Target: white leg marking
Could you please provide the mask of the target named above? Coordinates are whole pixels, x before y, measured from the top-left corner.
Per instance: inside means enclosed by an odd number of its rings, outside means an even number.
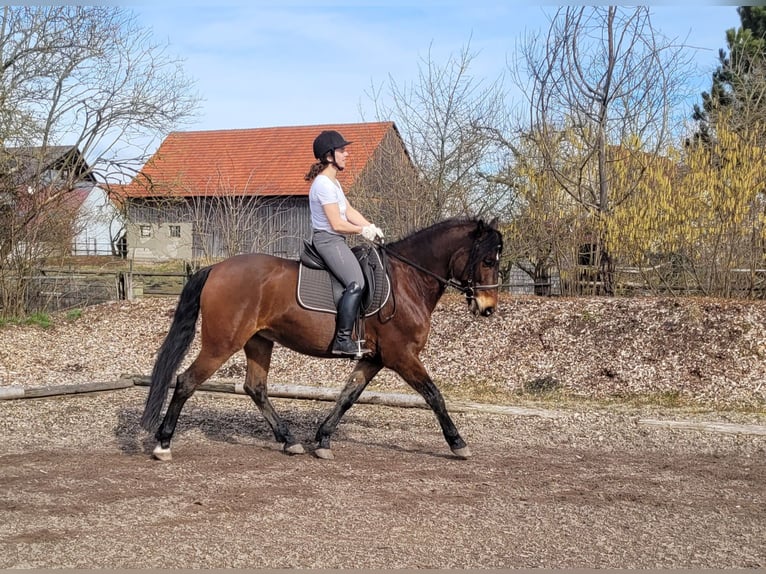
[[[305,453],[304,447],[299,443],[297,443],[290,446],[289,447],[285,446],[284,450],[287,454],[296,455]]]
[[[313,453],[319,458],[325,460],[333,460],[334,456],[332,450],[327,448],[317,448]]]
[[[158,460],[163,461],[172,461],[172,456],[170,448],[163,448],[158,443],[153,452],[153,456]]]
[[[457,457],[461,459],[467,459],[471,456],[471,452],[468,446],[462,448],[452,449],[453,454]]]

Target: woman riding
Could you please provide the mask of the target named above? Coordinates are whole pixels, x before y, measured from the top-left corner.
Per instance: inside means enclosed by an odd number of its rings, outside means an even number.
[[[317,162],[312,165],[305,179],[311,182],[309,201],[313,233],[313,244],[327,266],[343,285],[344,291],[337,310],[336,333],[331,352],[336,355],[355,356],[360,352],[359,347],[351,338],[354,323],[359,313],[365,282],[359,263],[346,242],[346,235],[360,234],[370,241],[383,237],[383,232],[349,204],[336,175],[345,168],[348,155],[346,146],[350,145],[338,131],[328,130],[320,133],[313,142],[313,152]]]

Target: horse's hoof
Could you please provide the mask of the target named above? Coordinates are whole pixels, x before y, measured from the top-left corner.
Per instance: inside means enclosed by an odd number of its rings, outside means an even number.
[[[296,443],[288,446],[286,443],[284,449],[285,454],[294,455],[304,454],[305,450],[302,444]]]
[[[314,452],[317,458],[325,460],[333,460],[334,456],[332,450],[328,448],[317,448]]]
[[[154,458],[160,461],[166,462],[172,460],[172,456],[170,448],[163,448],[159,443],[155,448],[153,452]]]
[[[465,460],[471,457],[471,452],[469,447],[465,447],[452,449],[453,454],[458,458]]]

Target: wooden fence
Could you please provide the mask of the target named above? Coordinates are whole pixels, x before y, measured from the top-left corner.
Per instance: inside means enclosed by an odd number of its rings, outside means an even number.
[[[148,296],[157,296],[178,295],[191,273],[191,268],[184,272],[89,271],[82,270],[42,269],[29,278],[25,304],[27,312],[51,312],[72,309],[117,300],[128,300]]]
[[[136,298],[156,296],[177,296],[194,270],[190,265],[183,272],[125,271],[99,271],[79,269],[42,268],[29,278],[26,301],[27,312],[49,312],[67,310],[117,300],[130,300]],[[517,295],[534,294],[534,283],[528,275],[517,269],[505,278],[501,288]],[[560,294],[558,278],[553,277],[551,294]]]
[[[26,309],[28,313],[58,311],[83,307],[110,301],[155,296],[177,296],[195,269],[187,264],[184,271],[170,272],[143,270],[105,270],[97,271],[74,268],[39,269],[33,276],[29,277],[26,298]],[[504,274],[501,289],[515,295],[531,295],[543,293],[549,295],[575,295],[579,293],[598,293],[599,282],[581,280],[575,287],[565,282],[556,271],[551,271],[548,282],[536,286],[533,280],[519,268],[513,268]],[[616,271],[616,289],[618,294],[624,296],[637,296],[655,293],[692,295],[701,293],[686,286],[675,289],[651,288],[632,269]],[[733,296],[764,298],[766,294],[764,286],[766,271],[759,270],[759,282],[754,285],[740,285],[741,281],[732,281],[731,291]]]

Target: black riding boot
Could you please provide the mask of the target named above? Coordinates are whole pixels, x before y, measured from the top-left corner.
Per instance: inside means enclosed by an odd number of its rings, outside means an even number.
[[[338,305],[337,318],[337,329],[332,349],[332,354],[339,355],[350,355],[354,356],[358,354],[359,348],[358,344],[352,340],[352,333],[354,324],[358,316],[362,298],[363,290],[356,282],[352,282],[345,289]]]

